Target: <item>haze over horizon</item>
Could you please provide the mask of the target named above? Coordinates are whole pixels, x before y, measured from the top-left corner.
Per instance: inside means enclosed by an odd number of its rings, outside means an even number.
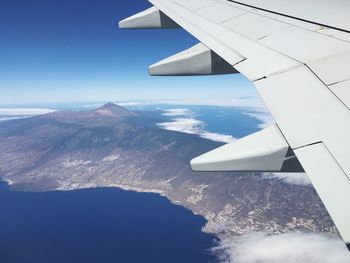
[[[138,0],[131,3],[109,0],[99,1],[95,0],[67,2],[63,1],[37,1],[27,2],[23,0],[10,1],[4,0],[0,12],[0,29],[2,33],[2,40],[0,44],[0,86],[1,92],[0,105],[28,103],[128,100],[193,99],[233,98],[245,96],[258,96],[252,84],[240,74],[220,76],[186,77],[149,77],[148,66],[164,58],[196,44],[198,41],[182,29],[166,30],[120,30],[117,25],[118,21],[151,5],[146,1]]]

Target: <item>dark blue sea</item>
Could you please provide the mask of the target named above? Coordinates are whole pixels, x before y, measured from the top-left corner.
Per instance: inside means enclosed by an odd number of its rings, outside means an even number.
[[[61,192],[57,191],[41,193],[35,193],[11,191],[5,183],[0,182],[0,263],[7,263],[98,263],[121,263],[136,262],[193,263],[216,262],[215,258],[210,252],[210,248],[216,245],[217,240],[215,236],[203,233],[201,229],[205,223],[204,218],[195,215],[190,211],[180,206],[175,205],[166,199],[156,194],[139,193],[112,188],[104,188],[80,190]]]

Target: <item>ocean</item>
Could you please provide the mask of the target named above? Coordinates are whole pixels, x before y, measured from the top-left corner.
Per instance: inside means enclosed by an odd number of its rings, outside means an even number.
[[[216,245],[217,241],[216,237],[201,231],[205,223],[203,217],[195,215],[189,210],[177,205],[172,204],[169,200],[156,194],[148,193],[140,193],[112,188],[102,188],[78,190],[63,192],[57,191],[38,193],[11,191],[7,184],[0,182],[0,263],[63,263],[118,262],[122,263],[135,262],[193,263],[216,262],[215,256],[210,252],[210,248]]]

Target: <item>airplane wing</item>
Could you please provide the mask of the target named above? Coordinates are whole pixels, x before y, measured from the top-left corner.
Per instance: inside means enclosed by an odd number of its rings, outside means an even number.
[[[311,180],[349,248],[350,240],[350,68],[350,0],[321,0],[315,1],[289,0],[151,0],[153,7],[119,22],[120,28],[173,28],[182,27],[199,40],[199,44],[150,66],[149,71],[151,75],[197,75],[241,73],[253,82],[261,95],[277,124],[193,159],[190,164],[195,171],[297,171],[299,162]]]

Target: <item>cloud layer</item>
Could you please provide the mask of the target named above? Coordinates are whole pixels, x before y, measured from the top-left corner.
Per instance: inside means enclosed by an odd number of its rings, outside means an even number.
[[[313,263],[341,263],[350,262],[350,255],[343,241],[339,239],[329,237],[320,233],[293,232],[276,235],[267,235],[266,233],[257,232],[245,235],[233,240],[225,240],[216,248],[212,251],[219,255],[220,262],[225,263]]]
[[[170,100],[159,100],[137,101],[124,101],[116,102],[116,104],[123,106],[146,105],[157,104],[180,105],[198,105],[219,106],[226,107],[245,108],[250,110],[259,111],[263,111],[268,112],[265,105],[260,97],[251,96],[249,97],[243,97],[228,99],[186,99],[178,100],[180,99]]]
[[[38,108],[0,108],[0,115],[11,116],[29,116],[40,115],[50,113],[56,111],[52,109]]]
[[[163,115],[166,116],[192,116],[193,114],[191,110],[184,108],[173,108],[175,109],[170,109],[164,110],[164,111]]]
[[[307,175],[304,173],[263,173],[263,177],[266,179],[278,179],[282,181],[283,182],[295,185],[302,185],[306,186],[307,185],[311,185],[311,182]]]
[[[173,108],[175,109],[164,110],[163,116],[175,117],[169,122],[158,123],[158,126],[164,129],[192,134],[196,134],[203,138],[207,139],[226,143],[230,143],[236,140],[235,138],[230,135],[221,134],[212,132],[205,130],[205,123],[202,121],[194,118],[193,112],[188,109],[182,108]]]

